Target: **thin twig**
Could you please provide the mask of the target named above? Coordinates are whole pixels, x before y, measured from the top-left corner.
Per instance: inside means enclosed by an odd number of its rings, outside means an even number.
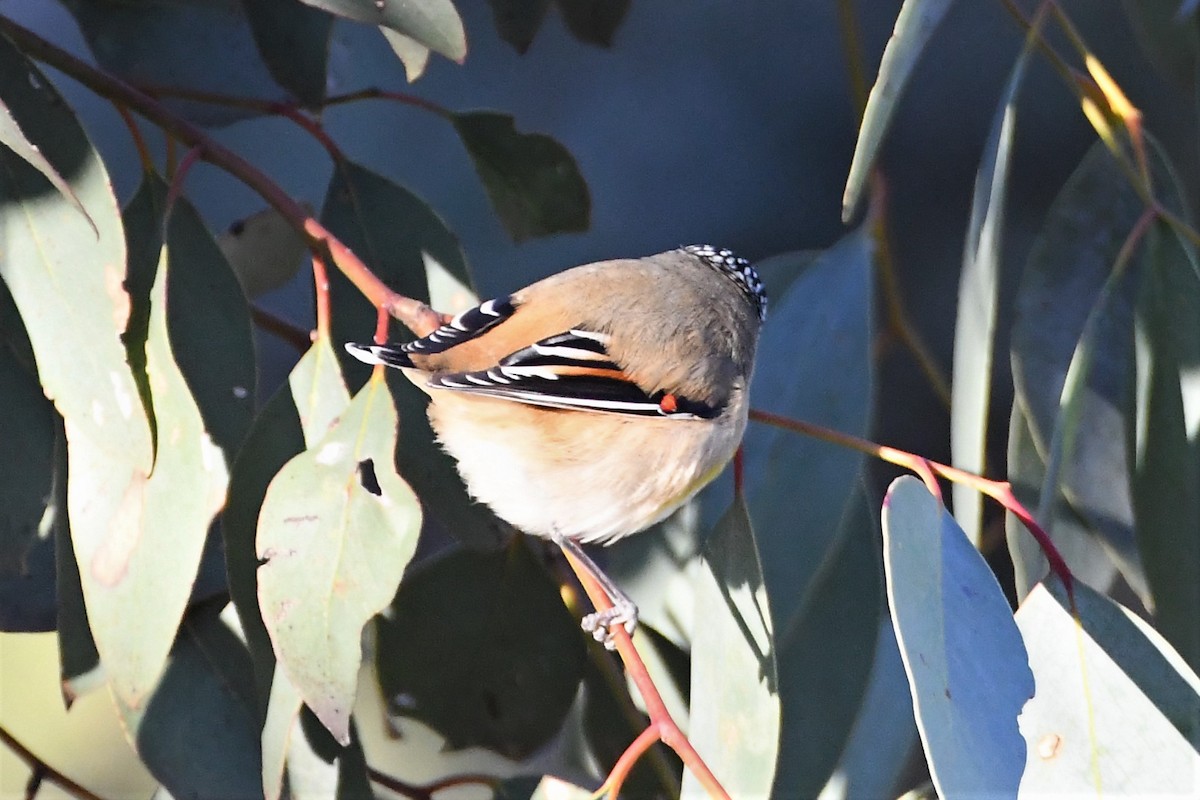
[[[494,789],[500,781],[494,776],[470,773],[451,776],[423,785],[410,784],[368,765],[367,772],[370,780],[385,788],[414,800],[432,800],[437,792],[454,787],[468,785],[483,785]]]
[[[936,462],[903,450],[878,444],[866,439],[810,423],[751,408],[750,419],[842,446],[911,470],[921,475],[928,486],[929,480],[926,470],[953,482],[969,486],[998,502],[1021,520],[1040,546],[1052,570],[1062,581],[1073,601],[1074,595],[1074,577],[1052,540],[1014,495],[1009,482],[992,480],[971,472]]]
[[[653,733],[640,735],[635,743],[644,744],[644,737],[651,736],[662,741],[674,750],[693,773],[712,798],[730,799],[728,794],[671,716],[628,632],[620,625],[615,625],[610,629],[617,651],[643,699]],[[564,549],[568,561],[596,610],[601,613],[611,607],[611,601],[595,577]],[[608,786],[613,792],[620,787]]]
[[[446,319],[421,301],[398,294],[384,284],[344,245],[309,214],[306,208],[288,195],[262,171],[185,120],[177,116],[151,97],[109,74],[79,59],[10,19],[0,16],[0,28],[25,54],[56,68],[82,83],[96,93],[134,110],[189,147],[199,148],[203,159],[236,177],[259,194],[295,228],[305,236],[311,249],[328,248],[333,262],[376,307],[385,309],[419,336],[424,336],[440,325]]]
[[[293,347],[300,353],[306,352],[312,342],[312,338],[309,332],[280,317],[256,305],[250,305],[251,320],[260,328]]]
[[[58,771],[42,760],[4,728],[0,725],[0,741],[28,766],[35,776],[39,776],[39,783],[44,780],[53,783],[68,793],[83,800],[103,800],[100,796]]]

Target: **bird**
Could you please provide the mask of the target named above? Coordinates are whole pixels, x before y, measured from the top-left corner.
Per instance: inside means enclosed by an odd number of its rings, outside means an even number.
[[[571,268],[460,313],[424,337],[403,344],[346,343],[346,351],[363,362],[397,368],[429,396],[428,417],[440,445],[453,457],[470,495],[520,531],[553,541],[597,577],[613,607],[584,617],[583,628],[612,649],[612,626],[623,625],[631,635],[637,624],[637,607],[579,545],[609,544],[646,529],[670,515],[720,473],[738,449],[748,420],[750,386],[760,330],[767,316],[767,293],[753,265],[728,250],[708,245],[691,245],[645,257],[601,261]]]

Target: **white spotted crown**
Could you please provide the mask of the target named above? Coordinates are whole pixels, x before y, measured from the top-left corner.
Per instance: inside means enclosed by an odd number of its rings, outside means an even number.
[[[682,248],[685,252],[700,258],[733,281],[756,309],[760,320],[765,321],[767,312],[768,300],[764,286],[758,274],[748,260],[735,255],[731,250],[705,245],[689,245]]]

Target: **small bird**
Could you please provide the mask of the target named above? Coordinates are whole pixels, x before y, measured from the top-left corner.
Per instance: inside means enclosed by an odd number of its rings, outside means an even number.
[[[636,606],[583,551],[579,543],[609,543],[645,529],[668,516],[716,476],[734,455],[747,425],[749,387],[760,328],[766,316],[767,298],[758,275],[748,261],[710,245],[692,245],[647,257],[598,262],[569,269],[463,312],[422,339],[403,344],[345,344],[348,352],[363,362],[398,368],[430,397],[428,416],[441,445],[454,458],[470,495],[521,531],[552,540],[591,570],[613,601],[612,609],[585,617],[583,627],[611,648],[610,626],[622,623],[631,634],[637,622]]]

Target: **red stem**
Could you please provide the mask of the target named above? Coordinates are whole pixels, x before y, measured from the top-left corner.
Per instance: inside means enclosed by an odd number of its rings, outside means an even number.
[[[654,735],[674,750],[713,798],[729,800],[729,796],[671,716],[631,638],[622,625],[614,625],[611,630],[617,651],[643,699]],[[611,607],[612,603],[595,577],[564,550],[568,561],[596,610],[601,612]],[[635,742],[650,735],[644,731]]]
[[[842,446],[911,470],[922,476],[927,486],[932,482],[936,486],[935,474],[954,482],[970,486],[995,500],[1019,518],[1040,546],[1052,570],[1064,584],[1073,603],[1074,599],[1074,578],[1065,561],[1050,538],[1012,493],[1011,484],[1006,481],[996,481],[901,450],[877,444],[866,439],[757,409],[751,409],[750,419]],[[931,488],[931,492],[940,497],[940,491]]]

